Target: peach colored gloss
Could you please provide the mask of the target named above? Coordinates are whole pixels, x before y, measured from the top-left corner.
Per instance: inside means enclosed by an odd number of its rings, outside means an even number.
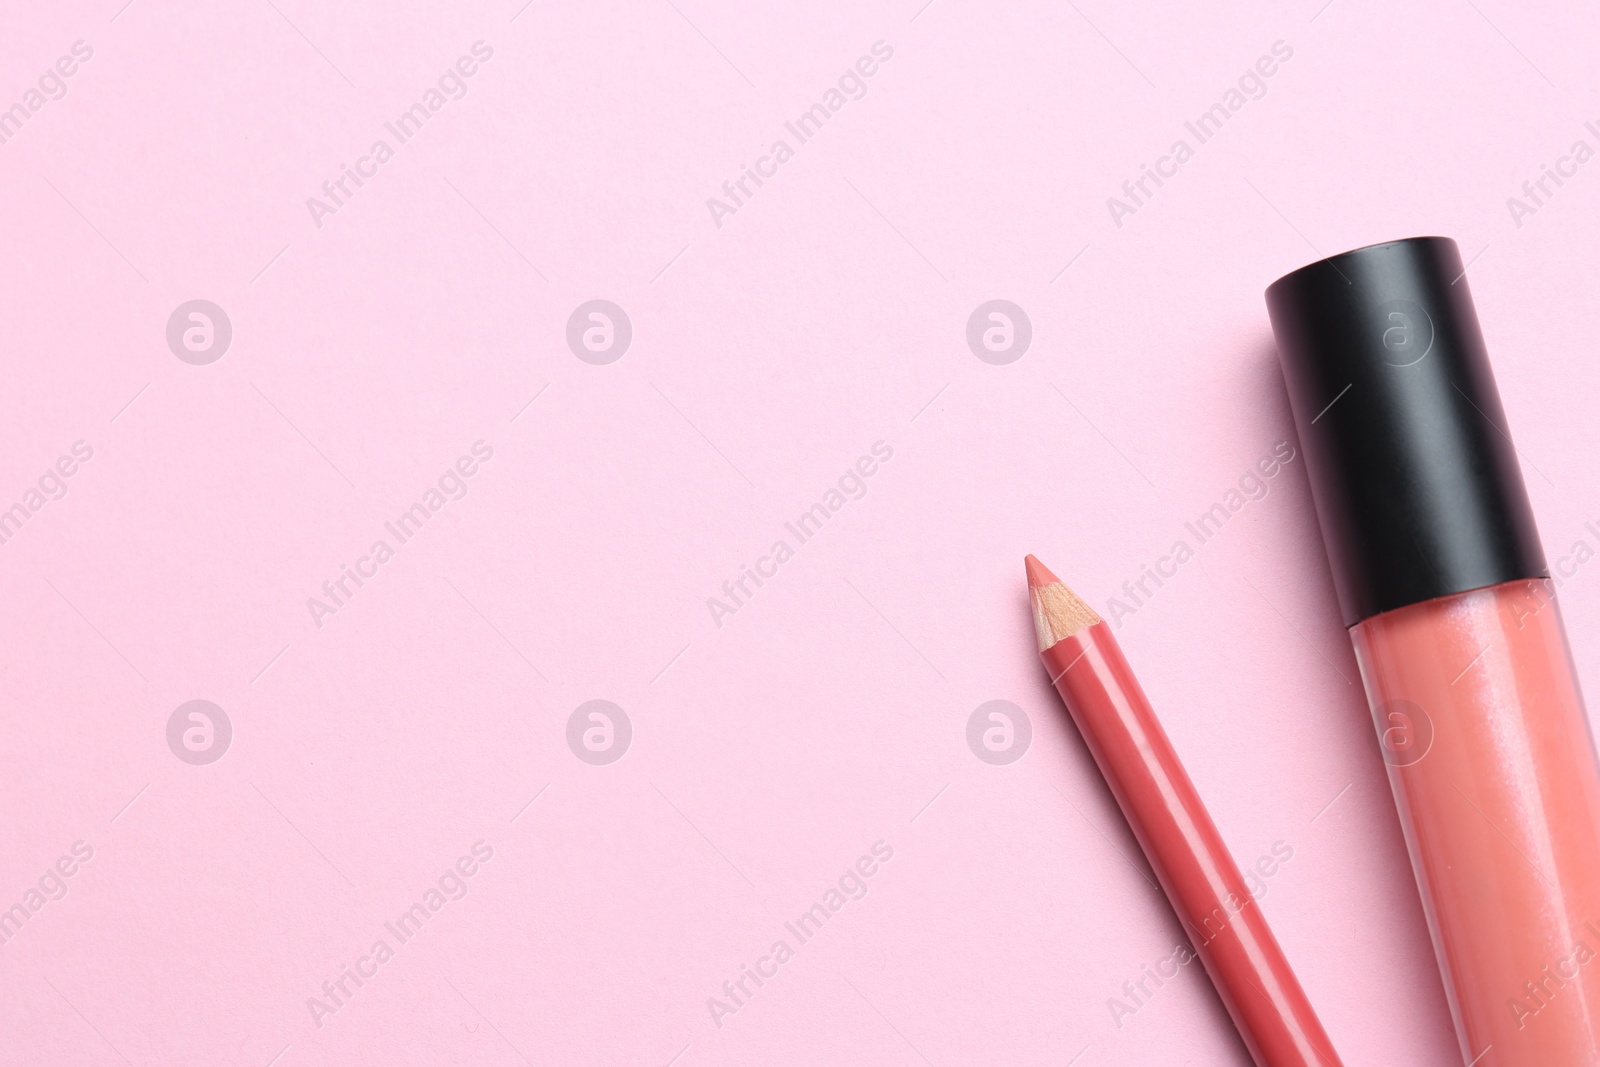
[[[1389,773],[1441,967],[1454,979],[1447,988],[1458,1029],[1482,1065],[1600,1065],[1600,786],[1587,719],[1568,656],[1560,616],[1548,580],[1522,580],[1466,592],[1379,614],[1350,631],[1388,761]]]
[[[1425,236],[1371,246],[1312,264],[1277,281],[1266,294],[1340,610],[1354,643],[1464,1062],[1479,1067],[1595,1067],[1600,1064],[1600,769],[1533,514],[1455,242]]]

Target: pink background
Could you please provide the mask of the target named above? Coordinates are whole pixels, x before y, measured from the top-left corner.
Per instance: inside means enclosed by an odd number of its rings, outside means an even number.
[[[1589,163],[1518,225],[1505,203],[1598,120],[1593,17],[1490,0],[1207,5],[827,3],[783,6],[690,1],[313,4],[300,0],[98,0],[11,8],[0,43],[0,108],[19,101],[81,39],[94,53],[0,150],[7,386],[0,394],[0,509],[19,502],[78,440],[94,454],[0,549],[7,774],[0,775],[0,909],[19,903],[78,840],[94,852],[0,949],[0,1063],[36,1065],[633,1064],[1246,1064],[1247,1056],[1198,968],[1186,968],[1118,1026],[1107,1003],[1176,945],[1180,931],[1036,660],[1020,559],[1033,550],[1100,609],[1280,441],[1294,439],[1261,296],[1268,282],[1317,256],[1392,237],[1441,232],[1460,241],[1551,560],[1595,537],[1593,300],[1600,163]],[[1297,458],[1118,631],[1240,863],[1290,848],[1261,902],[1347,1064],[1452,1063],[1449,1017]],[[320,628],[306,605],[479,440],[494,458]],[[1281,40],[1293,56],[1139,211],[1115,225],[1105,203]],[[719,627],[706,605],[879,440],[894,451],[853,499]],[[480,39],[493,58],[320,227],[306,205]],[[566,346],[568,315],[596,297],[625,309],[634,338],[617,362],[591,366]],[[991,298],[1023,307],[1034,335],[1019,361],[990,366],[967,348],[967,317]],[[198,297],[227,312],[232,346],[209,366],[176,359],[164,332],[174,308]],[[1583,682],[1600,692],[1600,568],[1576,565],[1562,592]],[[167,718],[193,698],[220,705],[234,730],[223,759],[196,767],[168,749]],[[567,746],[568,716],[592,698],[616,702],[633,726],[623,758],[592,767]],[[1033,739],[1020,761],[991,766],[967,747],[968,716],[994,698],[1024,709]],[[808,944],[784,929],[880,840],[894,854]],[[480,840],[494,856],[404,945],[385,929]],[[808,144],[784,130],[880,40],[894,53]],[[795,155],[718,227],[706,202],[781,137]],[[706,1003],[782,938],[795,954],[719,1027]],[[307,1003],[384,938],[395,952],[336,1012],[316,1018]]]

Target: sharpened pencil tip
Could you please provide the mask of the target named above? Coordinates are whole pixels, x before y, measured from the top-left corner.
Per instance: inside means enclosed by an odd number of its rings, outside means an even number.
[[[1043,651],[1065,638],[1102,621],[1096,613],[1037,558],[1030,554],[1025,559],[1029,593],[1039,649]]]
[[[1041,588],[1053,584],[1059,584],[1061,580],[1033,555],[1029,554],[1025,558],[1025,566],[1029,588]]]

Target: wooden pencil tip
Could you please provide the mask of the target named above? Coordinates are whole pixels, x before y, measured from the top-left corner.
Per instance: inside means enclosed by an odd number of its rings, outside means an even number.
[[[1043,651],[1067,637],[1102,621],[1101,617],[1035,557],[1030,554],[1024,558],[1039,649]]]
[[[1025,558],[1025,566],[1028,584],[1031,589],[1041,588],[1053,584],[1060,583],[1060,579],[1033,555],[1029,554]]]

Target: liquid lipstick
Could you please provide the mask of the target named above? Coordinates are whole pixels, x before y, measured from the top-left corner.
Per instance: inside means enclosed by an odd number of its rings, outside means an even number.
[[[1340,609],[1354,645],[1465,1063],[1486,1067],[1571,1067],[1600,1064],[1600,770],[1549,574],[1455,242],[1436,236],[1369,246],[1311,264],[1273,283],[1266,296]]]

